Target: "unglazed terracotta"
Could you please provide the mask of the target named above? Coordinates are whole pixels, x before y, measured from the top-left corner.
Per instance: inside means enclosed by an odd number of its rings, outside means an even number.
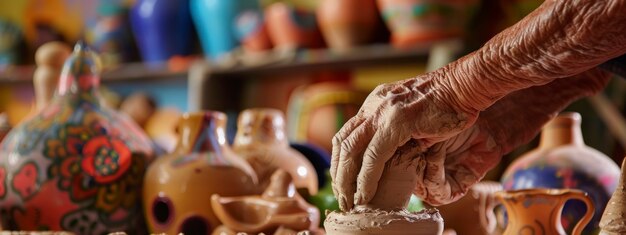
[[[535,149],[525,154],[511,164],[504,173],[502,179],[504,190],[513,190],[529,188],[568,188],[584,190],[593,200],[595,207],[595,216],[586,228],[584,233],[590,233],[597,231],[600,218],[611,195],[615,191],[621,170],[613,160],[600,152],[585,145],[580,127],[581,117],[578,113],[562,113],[544,126],[541,134],[539,146]],[[567,232],[571,232],[575,223],[582,217],[586,210],[585,204],[577,201],[566,202],[563,212],[563,226]]]
[[[502,231],[497,231],[497,220],[494,213],[494,207],[498,204],[493,194],[498,191],[502,191],[502,186],[500,183],[491,181],[483,181],[472,186],[464,197],[455,202],[442,206],[437,207],[441,214],[445,222],[445,228],[454,230],[459,234],[498,234]]]
[[[61,42],[48,42],[37,49],[35,56],[37,67],[33,75],[33,79],[36,103],[36,110],[39,111],[43,109],[52,99],[58,85],[58,81],[61,74],[61,70],[65,61],[71,55],[71,49],[65,44]]]
[[[290,174],[296,187],[308,189],[309,194],[314,195],[318,193],[318,179],[315,169],[305,156],[290,147],[286,136],[284,116],[281,111],[274,109],[262,108],[244,110],[240,115],[238,119],[237,133],[233,145],[233,149],[251,165],[255,170],[259,179],[260,192],[269,185],[272,174],[278,169],[282,169]]]
[[[352,210],[346,212],[334,211],[327,215],[324,224],[327,234],[332,235],[352,235],[387,234],[391,235],[400,234],[425,235],[442,234],[444,222],[437,209],[427,209],[417,212],[410,212],[406,210],[419,176],[415,173],[419,166],[420,158],[415,156],[419,154],[419,149],[414,145],[409,148],[400,150],[386,163],[375,194],[368,204],[355,206]]]
[[[467,23],[474,8],[479,1],[475,0],[377,0],[379,8],[384,20],[392,34],[392,45],[399,47],[408,47],[417,44],[431,43],[438,40],[463,36],[464,27]]]
[[[265,17],[267,24],[268,35],[276,49],[316,48],[323,46],[323,40],[316,21],[315,14],[306,10],[297,8],[284,2],[276,2],[265,8]]]
[[[587,208],[585,215],[580,220],[574,223],[574,228],[571,234],[578,235],[582,233],[584,226],[592,219],[594,212],[594,205],[592,200],[584,191],[572,189],[525,189],[521,190],[505,191],[496,192],[495,197],[506,208],[508,223],[502,235],[527,234],[560,235],[566,234],[561,224],[561,211],[566,201],[574,199],[582,201]]]
[[[127,118],[102,105],[100,101],[98,90],[100,80],[97,55],[84,45],[77,43],[72,54],[65,63],[58,88],[52,101],[35,116],[14,128],[4,140],[0,149],[0,209],[3,228],[13,230],[40,230],[69,231],[81,234],[100,234],[116,231],[128,231],[132,233],[141,233],[144,228],[140,203],[140,195],[145,168],[153,159],[153,152],[149,140],[139,127]]]
[[[210,196],[217,193],[227,196],[234,196],[249,195],[255,193],[257,177],[250,165],[231,150],[226,141],[226,115],[220,112],[211,111],[186,114],[182,117],[178,127],[180,135],[177,147],[172,154],[160,158],[151,165],[146,173],[143,203],[149,228],[152,233],[183,234],[209,234],[221,224],[211,208]]]
[[[331,49],[339,51],[346,51],[357,46],[366,44],[372,41],[378,20],[378,14],[375,0],[321,0],[316,13],[318,23],[325,41]]]
[[[261,195],[234,197],[225,197],[215,194],[211,197],[211,202],[213,209],[220,220],[228,229],[232,231],[256,234],[261,233],[272,234],[280,227],[286,228],[297,231],[305,230],[316,231],[320,216],[319,211],[315,206],[309,204],[297,193],[289,173],[280,169],[271,176],[271,183]]]
[[[599,223],[600,231],[600,235],[615,235],[626,234],[626,214],[626,158],[622,163],[622,171],[618,185],[606,207]]]

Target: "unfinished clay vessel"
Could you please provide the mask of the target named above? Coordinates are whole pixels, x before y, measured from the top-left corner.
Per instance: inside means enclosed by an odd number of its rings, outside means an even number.
[[[226,197],[215,194],[211,197],[211,203],[216,215],[228,230],[240,233],[248,233],[255,234],[259,233],[272,234],[280,227],[286,228],[297,231],[305,230],[316,231],[320,216],[319,211],[316,207],[307,203],[296,191],[290,175],[285,171],[278,169],[271,177],[271,183],[261,195],[234,197]]]
[[[144,199],[143,203],[149,228],[152,233],[183,234],[208,234],[221,224],[213,212],[210,201],[211,195],[218,193],[221,195],[232,196],[249,195],[255,192],[256,175],[247,162],[233,152],[227,144],[225,128],[226,124],[226,115],[219,112],[200,112],[183,115],[179,124],[180,139],[174,152],[155,161],[147,171],[145,182]]]
[[[619,167],[612,159],[598,151],[585,145],[580,127],[582,117],[577,113],[562,113],[543,127],[538,148],[532,150],[513,162],[505,171],[502,178],[504,190],[513,190],[529,188],[570,188],[583,190],[589,194],[595,205],[595,215],[585,230],[586,234],[598,230],[598,224],[602,213],[611,195],[616,188],[620,173]],[[563,226],[568,233],[572,231],[574,225],[586,212],[586,206],[581,201],[570,201],[565,204],[563,211]]]
[[[573,230],[570,234],[577,235],[581,234],[586,224],[592,219],[594,212],[594,205],[591,198],[584,191],[572,189],[522,189],[524,190],[502,191],[495,193],[496,199],[505,206],[508,218],[508,222],[503,235],[526,234],[561,235],[566,234],[561,224],[561,211],[566,201],[573,199],[582,201],[586,205],[587,209],[585,214],[580,221],[576,221]]]
[[[355,47],[368,43],[372,41],[378,20],[378,14],[375,0],[321,0],[317,12],[317,20],[324,38],[329,47],[333,50],[342,51],[347,51]]]
[[[626,184],[626,158],[622,164],[622,171],[620,179],[617,187],[606,207],[600,221],[599,226],[601,230],[600,233],[602,235],[617,235],[626,234]]]
[[[427,209],[417,212],[410,212],[406,209],[418,179],[416,171],[420,159],[417,155],[417,147],[411,146],[411,150],[405,151],[399,150],[394,157],[386,163],[385,168],[379,181],[376,193],[370,202],[366,205],[358,205],[350,211],[344,212],[334,211],[327,215],[324,224],[327,234],[332,235],[367,235],[371,234],[402,235],[408,234],[415,235],[426,235],[443,234],[443,220],[437,209]]]
[[[278,169],[282,169],[290,174],[297,189],[298,188],[304,188],[308,190],[309,194],[317,194],[318,190],[318,179],[315,169],[305,156],[290,147],[285,132],[285,123],[283,115],[281,111],[274,109],[262,108],[244,110],[239,116],[237,132],[232,149],[242,157],[247,160],[254,169],[259,179],[260,192],[269,185],[272,174]]]
[[[494,207],[498,204],[494,196],[495,192],[502,191],[501,183],[489,181],[483,181],[472,186],[464,197],[455,202],[442,206],[437,207],[439,210],[445,222],[445,229],[453,229],[459,234],[497,234],[497,221],[494,212]]]
[[[3,228],[11,230],[37,230],[70,231],[79,234],[104,234],[115,231],[125,231],[138,234],[142,233],[144,226],[140,201],[143,178],[146,166],[153,160],[153,151],[149,140],[139,127],[126,117],[104,106],[100,99],[99,87],[100,83],[98,56],[84,45],[79,43],[75,46],[74,51],[64,64],[58,88],[53,99],[34,116],[14,128],[3,141],[0,150],[0,209]]]

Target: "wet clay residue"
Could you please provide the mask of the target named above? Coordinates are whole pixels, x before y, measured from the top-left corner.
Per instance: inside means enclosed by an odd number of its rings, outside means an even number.
[[[436,231],[443,226],[443,220],[437,209],[425,209],[419,212],[410,212],[406,210],[385,211],[385,210],[367,208],[363,207],[357,207],[349,212],[340,212],[336,211],[328,213],[325,223],[327,233],[332,234],[354,233],[354,230],[359,231],[365,234],[372,232],[383,230],[388,233],[392,233],[396,231],[414,231],[416,227],[418,235],[420,231]]]

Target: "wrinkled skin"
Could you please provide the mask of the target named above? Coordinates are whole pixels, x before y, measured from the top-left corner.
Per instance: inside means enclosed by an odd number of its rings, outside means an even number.
[[[347,122],[333,139],[331,170],[334,191],[342,210],[349,210],[355,205],[366,205],[374,195],[385,164],[397,150],[409,141],[422,150],[426,168],[415,170],[420,179],[414,192],[430,204],[436,205],[450,203],[463,195],[470,186],[481,179],[487,171],[498,163],[502,155],[529,140],[538,133],[540,127],[565,106],[578,98],[596,93],[606,85],[607,76],[591,68],[605,61],[626,53],[626,0],[592,0],[564,1],[548,0],[523,20],[495,37],[478,50],[438,70],[415,78],[379,86],[367,98],[358,114]],[[587,70],[591,71],[575,76]]]

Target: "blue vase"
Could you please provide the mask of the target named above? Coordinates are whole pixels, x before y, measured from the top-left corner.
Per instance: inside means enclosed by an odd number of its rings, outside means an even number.
[[[200,38],[200,42],[207,57],[218,60],[238,45],[238,41],[236,31],[236,24],[235,20],[240,13],[246,10],[250,10],[259,9],[259,3],[255,0],[190,0],[191,14]]]
[[[131,10],[131,22],[135,38],[144,61],[149,63],[152,62],[163,62],[176,55],[189,55],[192,50],[192,40],[193,28],[189,10],[189,0],[138,0]]]

